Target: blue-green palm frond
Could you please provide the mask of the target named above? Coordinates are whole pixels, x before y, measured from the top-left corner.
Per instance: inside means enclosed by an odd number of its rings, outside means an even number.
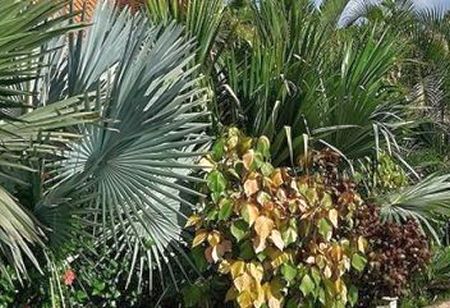
[[[381,213],[383,218],[388,220],[400,222],[409,219],[415,219],[422,226],[423,230],[429,233],[433,237],[435,241],[439,243],[440,239],[439,232],[439,225],[446,223],[446,219],[450,214],[450,175],[444,175],[442,176],[431,176],[413,185],[404,188],[399,191],[377,197],[377,201],[381,206]]]
[[[145,269],[153,276],[153,269],[158,269],[163,282],[162,272],[167,270],[174,276],[173,264],[182,264],[176,257],[182,252],[181,223],[184,217],[182,207],[193,207],[192,197],[201,196],[192,186],[201,180],[190,174],[196,169],[195,160],[199,155],[196,150],[209,139],[203,134],[208,125],[202,121],[207,115],[204,108],[206,99],[203,89],[199,88],[195,70],[190,63],[195,54],[193,43],[185,41],[181,26],[170,25],[164,28],[154,26],[150,27],[142,15],[133,16],[127,12],[119,14],[110,6],[101,2],[93,21],[112,20],[99,26],[93,26],[83,42],[79,43],[82,48],[72,52],[79,53],[77,67],[69,68],[83,73],[74,75],[77,79],[73,81],[75,91],[83,91],[93,85],[100,91],[103,118],[107,119],[102,127],[93,126],[80,128],[84,138],[71,146],[66,155],[67,159],[56,167],[56,183],[47,197],[47,203],[66,202],[87,209],[93,208],[96,213],[93,217],[98,227],[93,230],[97,241],[109,244],[105,254],[130,260],[129,281],[136,272],[141,282]],[[101,53],[96,54],[106,40],[110,41]],[[96,57],[95,64],[89,64],[92,57]],[[105,35],[115,38],[99,39]]]

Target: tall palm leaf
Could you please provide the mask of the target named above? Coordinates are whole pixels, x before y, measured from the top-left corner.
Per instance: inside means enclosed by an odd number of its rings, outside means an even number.
[[[167,24],[175,20],[185,26],[186,33],[191,37],[196,39],[197,47],[197,59],[196,63],[207,65],[209,57],[214,57],[212,50],[218,42],[220,27],[223,18],[224,2],[220,0],[203,1],[199,0],[187,0],[183,1],[177,0],[162,1],[152,0],[147,0],[147,9],[150,20],[155,23]]]
[[[264,0],[253,8],[257,34],[249,51],[243,55],[241,49],[226,59],[229,84],[239,101],[242,110],[236,109],[234,118],[242,118],[247,130],[255,135],[265,134],[273,140],[273,152],[276,164],[288,160],[290,152],[284,127],[289,127],[292,134],[292,145],[295,153],[303,148],[303,133],[312,136],[315,141],[334,146],[351,158],[359,158],[372,153],[375,148],[383,143],[395,144],[393,130],[401,124],[405,124],[398,117],[398,108],[404,97],[401,89],[389,83],[388,74],[394,69],[400,51],[395,48],[398,38],[385,32],[381,34],[377,26],[339,30],[334,22],[338,15],[334,6],[324,4],[323,13],[312,8],[307,1],[280,1]],[[345,2],[341,2],[340,8],[344,8]]]
[[[43,43],[54,37],[65,33],[71,29],[79,28],[81,25],[63,25],[64,21],[70,19],[73,15],[64,14],[58,17],[54,14],[60,14],[61,10],[68,4],[68,1],[40,1],[36,3],[29,1],[1,0],[0,4],[2,8],[0,15],[0,68],[1,72],[0,81],[0,107],[23,107],[25,102],[14,99],[17,95],[23,94],[23,91],[16,90],[14,86],[33,79],[36,77],[37,68],[43,64],[38,60],[42,54],[40,48]],[[0,115],[5,117],[4,109]]]

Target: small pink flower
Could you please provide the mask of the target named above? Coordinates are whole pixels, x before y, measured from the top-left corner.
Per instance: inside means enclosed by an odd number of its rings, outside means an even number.
[[[63,278],[64,284],[67,286],[71,286],[76,278],[76,276],[75,272],[71,269],[70,268],[64,273]]]

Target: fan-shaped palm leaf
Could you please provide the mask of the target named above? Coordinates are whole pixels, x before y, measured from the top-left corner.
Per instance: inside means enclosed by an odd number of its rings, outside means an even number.
[[[431,176],[423,180],[412,186],[405,188],[398,192],[383,196],[378,197],[377,200],[381,206],[381,214],[385,219],[397,221],[403,221],[410,218],[416,219],[422,225],[423,229],[429,232],[438,243],[440,238],[434,226],[437,222],[442,221],[446,222],[445,217],[450,217],[450,175],[444,176]]]
[[[77,71],[68,87],[76,93],[94,85],[100,89],[105,100],[102,111],[103,117],[111,120],[102,127],[84,127],[81,131],[85,136],[82,141],[71,146],[67,159],[58,167],[60,181],[47,196],[48,204],[67,201],[82,208],[95,207],[101,228],[93,230],[100,243],[105,241],[110,245],[105,254],[130,259],[129,281],[137,271],[141,282],[144,271],[148,268],[151,276],[154,269],[159,269],[163,281],[162,273],[165,268],[173,273],[169,257],[177,259],[176,253],[181,250],[177,241],[181,241],[181,228],[177,220],[183,217],[181,206],[194,206],[183,194],[199,196],[189,185],[200,180],[188,174],[195,169],[192,159],[199,155],[193,149],[208,139],[201,135],[207,125],[198,121],[206,115],[203,110],[204,92],[196,86],[195,70],[187,69],[194,56],[193,44],[184,41],[181,27],[170,25],[165,29],[158,27],[149,27],[145,18],[139,14],[133,15],[126,11],[119,13],[105,1],[100,3],[94,17],[94,25],[87,35],[81,35],[80,40],[69,55],[76,55],[77,61],[68,61],[68,71]],[[78,203],[79,194],[91,196]]]

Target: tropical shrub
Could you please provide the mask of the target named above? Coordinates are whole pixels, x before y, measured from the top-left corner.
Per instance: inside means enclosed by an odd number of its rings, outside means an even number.
[[[433,247],[433,256],[431,261],[427,268],[416,276],[412,282],[412,288],[403,301],[403,307],[410,307],[425,306],[426,304],[430,304],[437,301],[448,299],[450,295],[450,247]]]
[[[361,296],[360,306],[365,307],[377,299],[381,299],[383,296],[398,297],[404,296],[409,289],[414,277],[423,271],[429,263],[431,258],[431,253],[428,242],[424,234],[414,220],[409,220],[404,223],[395,223],[389,222],[381,223],[379,209],[373,205],[359,208],[356,214],[357,225],[355,229],[356,234],[364,237],[368,242],[369,249],[368,258],[368,265],[364,271],[363,275],[357,278]]]
[[[198,212],[189,217],[187,227],[194,227],[195,233],[191,247],[196,260],[204,258],[203,269],[208,269],[212,275],[229,281],[222,284],[228,288],[224,301],[234,301],[241,307],[259,307],[265,304],[271,307],[289,306],[296,307],[341,307],[358,304],[365,307],[384,296],[400,296],[406,293],[414,275],[424,270],[431,256],[426,237],[415,221],[411,220],[404,223],[382,222],[379,207],[365,203],[357,191],[358,186],[339,170],[341,160],[339,154],[329,149],[309,152],[301,158],[299,168],[274,168],[270,162],[270,148],[268,139],[264,137],[253,140],[232,127],[213,145],[212,152],[200,162],[206,168],[204,193],[209,197],[202,199]]]
[[[362,236],[347,237],[355,222],[354,212],[364,202],[351,185],[337,177],[323,175],[319,172],[308,173],[306,168],[300,176],[295,168],[274,168],[270,162],[270,146],[267,137],[261,137],[255,141],[232,128],[214,145],[212,154],[202,161],[205,166],[211,166],[206,175],[208,198],[202,199],[200,210],[189,218],[187,226],[196,229],[192,245],[194,251],[201,250],[216,275],[225,275],[232,283],[226,295],[226,301],[234,300],[241,307],[261,307],[264,303],[270,307],[280,307],[285,304],[292,307],[305,306],[344,307],[347,303],[354,305],[357,300],[357,289],[349,278],[351,273],[364,270],[366,259],[365,251],[367,243]]]

